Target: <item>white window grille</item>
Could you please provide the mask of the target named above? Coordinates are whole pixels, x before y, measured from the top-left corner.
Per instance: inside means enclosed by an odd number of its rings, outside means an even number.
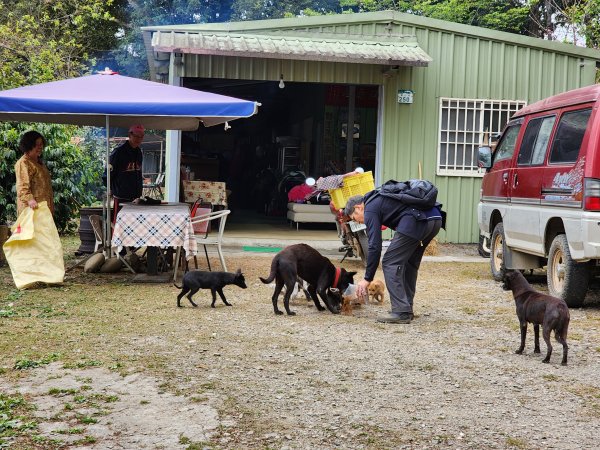
[[[483,172],[479,170],[477,162],[478,147],[484,143],[490,143],[491,136],[501,132],[507,122],[514,113],[526,105],[526,101],[470,99],[440,98],[440,116],[438,155],[438,175],[455,176],[483,176]]]

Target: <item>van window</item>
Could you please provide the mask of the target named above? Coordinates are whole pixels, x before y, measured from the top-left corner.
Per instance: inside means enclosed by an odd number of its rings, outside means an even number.
[[[554,115],[549,117],[537,118],[530,121],[527,126],[524,135],[517,160],[517,164],[521,166],[526,165],[539,165],[543,163],[554,123],[556,118]]]
[[[510,126],[504,131],[503,136],[501,140],[498,145],[494,154],[494,163],[501,160],[508,159],[512,158],[514,152],[517,139],[521,127],[521,123],[519,123],[514,125]]]
[[[552,146],[549,163],[571,163],[576,161],[578,157],[585,132],[591,113],[591,109],[586,109],[582,110],[567,112],[561,116]]]

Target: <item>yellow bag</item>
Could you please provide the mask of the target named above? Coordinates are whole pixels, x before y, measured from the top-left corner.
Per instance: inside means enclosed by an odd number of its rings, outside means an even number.
[[[39,203],[37,209],[28,208],[24,209],[11,229],[12,234],[3,247],[8,262],[17,288],[22,289],[26,288],[37,282],[42,282],[52,284],[62,283],[65,273],[62,246],[52,215],[45,201]]]

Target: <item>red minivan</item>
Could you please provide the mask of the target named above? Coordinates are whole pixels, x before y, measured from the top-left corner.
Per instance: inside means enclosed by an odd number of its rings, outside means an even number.
[[[562,298],[572,307],[582,306],[591,278],[599,273],[600,251],[600,84],[559,94],[525,107],[514,115],[504,129],[493,154],[489,147],[479,148],[479,165],[487,170],[482,181],[480,201],[478,205],[478,221],[481,234],[489,240],[491,272],[495,280],[501,280],[505,269],[534,269],[546,267],[549,293]]]

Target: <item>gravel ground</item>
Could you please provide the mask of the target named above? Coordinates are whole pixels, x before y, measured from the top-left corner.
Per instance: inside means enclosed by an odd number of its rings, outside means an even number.
[[[108,369],[66,370],[56,363],[35,370],[14,385],[1,387],[27,393],[38,406],[40,421],[49,421],[58,405],[49,403],[48,388],[52,385],[67,386],[85,379],[99,392],[120,394],[118,403],[106,406],[105,418],[85,431],[97,441],[76,448],[179,448],[360,449],[405,448],[410,449],[453,448],[586,449],[597,448],[600,425],[600,310],[596,304],[571,311],[569,366],[560,366],[562,348],[553,340],[554,351],[550,364],[543,364],[541,355],[533,353],[533,333],[530,328],[524,355],[515,355],[520,336],[512,296],[490,278],[487,260],[467,263],[426,261],[422,264],[415,303],[415,319],[410,325],[378,324],[374,319],[389,309],[389,301],[356,307],[351,316],[319,312],[302,295],[291,303],[296,316],[274,316],[270,299],[272,289],[257,279],[268,274],[272,255],[253,254],[227,257],[230,268],[242,267],[249,289],[226,288],[226,294],[233,307],[210,308],[209,293],[197,293],[198,308],[175,308],[176,288],[161,288],[167,293],[148,300],[147,315],[167,298],[180,326],[166,325],[152,334],[122,343],[125,351],[141,355],[152,353],[167,365],[163,373],[139,366],[123,379]],[[442,255],[477,255],[473,246],[441,247]],[[356,260],[343,262],[345,269],[363,271]],[[46,423],[45,432],[51,436],[53,427]]]

